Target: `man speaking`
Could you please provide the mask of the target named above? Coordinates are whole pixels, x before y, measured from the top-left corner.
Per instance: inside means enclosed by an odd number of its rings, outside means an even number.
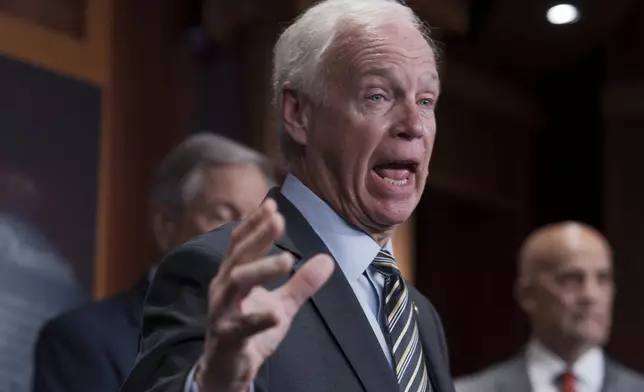
[[[275,47],[273,83],[283,153],[291,171],[281,189],[272,189],[263,205],[239,224],[227,225],[173,250],[160,267],[146,299],[139,360],[121,391],[126,392],[238,391],[297,392],[348,391],[389,392],[396,391],[453,392],[443,331],[437,314],[428,300],[401,278],[392,250],[391,236],[395,228],[407,220],[419,202],[425,186],[436,129],[434,110],[440,92],[434,49],[421,23],[411,9],[394,0],[330,0],[321,2],[306,11],[281,35]]]

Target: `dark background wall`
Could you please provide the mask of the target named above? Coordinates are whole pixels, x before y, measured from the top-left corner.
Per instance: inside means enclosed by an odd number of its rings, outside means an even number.
[[[416,285],[434,301],[445,322],[455,376],[483,368],[516,352],[529,337],[529,327],[513,299],[516,254],[523,238],[534,228],[550,222],[573,219],[590,223],[605,233],[614,248],[618,293],[616,299],[613,335],[608,348],[610,354],[627,365],[644,372],[644,358],[637,348],[644,344],[640,332],[644,327],[644,312],[638,303],[644,274],[639,254],[644,230],[643,188],[639,179],[644,163],[641,152],[643,119],[644,73],[644,52],[639,44],[644,32],[638,20],[644,15],[644,7],[638,2],[576,2],[582,13],[581,21],[571,26],[553,26],[544,21],[549,1],[518,2],[500,1],[468,1],[469,30],[467,34],[445,33],[441,40],[444,48],[442,79],[445,87],[438,111],[438,137],[430,175],[430,185],[416,215]]]

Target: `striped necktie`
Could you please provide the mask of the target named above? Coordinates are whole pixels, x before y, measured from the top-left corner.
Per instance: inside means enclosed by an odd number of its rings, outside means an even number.
[[[415,306],[409,298],[407,286],[401,275],[394,258],[389,252],[383,249],[378,254],[371,265],[375,269],[385,277],[382,306],[386,316],[386,328],[390,338],[389,341],[397,379],[401,392],[431,392],[432,390],[425,362],[414,311]]]

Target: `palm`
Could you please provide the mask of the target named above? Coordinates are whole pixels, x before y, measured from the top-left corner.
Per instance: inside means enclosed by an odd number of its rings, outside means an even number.
[[[307,262],[281,287],[271,292],[261,287],[268,282],[291,271],[292,267],[292,256],[287,253],[262,258],[285,229],[283,219],[276,210],[275,203],[268,200],[233,232],[229,254],[222,264],[218,275],[211,283],[209,289],[208,319],[210,323],[198,378],[202,390],[244,391],[255,378],[261,365],[276,349],[284,338],[295,315],[304,302],[320,289],[333,272],[334,264],[328,255],[318,255]]]
[[[254,313],[261,309],[273,309],[277,318],[277,324],[251,337],[248,342],[249,350],[251,356],[261,363],[273,353],[286,334],[291,324],[293,315],[296,309],[286,309],[289,307],[285,303],[278,298],[277,294],[266,290],[262,288],[255,288],[251,294],[242,305],[242,313]]]

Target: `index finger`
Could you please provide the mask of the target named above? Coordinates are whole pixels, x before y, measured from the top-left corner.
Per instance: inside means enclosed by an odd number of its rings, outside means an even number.
[[[286,284],[275,291],[283,301],[285,313],[291,318],[299,310],[303,303],[319,291],[322,286],[326,283],[331,276],[335,268],[335,264],[333,260],[329,255],[323,254],[318,254],[306,262],[289,280]]]
[[[226,276],[239,264],[244,264],[255,260],[265,255],[282,233],[284,228],[284,219],[277,211],[276,203],[272,199],[268,199],[257,211],[233,231],[229,249],[219,269],[219,275]]]
[[[231,237],[231,242],[229,248],[229,254],[233,251],[235,246],[242,240],[255,230],[263,223],[265,219],[273,214],[277,211],[277,203],[271,198],[267,199],[246,218],[242,220],[238,226],[233,231]]]

